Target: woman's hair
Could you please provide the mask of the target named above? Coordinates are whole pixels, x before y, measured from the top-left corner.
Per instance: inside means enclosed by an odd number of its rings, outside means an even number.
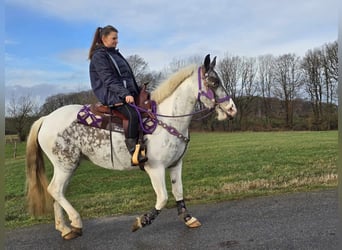
[[[99,26],[96,30],[93,39],[93,41],[89,50],[88,58],[90,61],[92,57],[94,52],[95,48],[100,45],[103,45],[102,38],[104,36],[108,36],[111,32],[115,32],[118,33],[118,30],[114,27],[110,25],[108,25],[102,28],[100,27]]]

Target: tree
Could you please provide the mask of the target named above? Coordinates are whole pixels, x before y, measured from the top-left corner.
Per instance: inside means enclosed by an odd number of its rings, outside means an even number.
[[[226,54],[223,59],[219,61],[217,67],[217,71],[221,78],[223,82],[225,88],[230,96],[233,98],[234,102],[238,105],[237,101],[236,103],[237,91],[238,83],[240,79],[241,65],[241,58],[238,56],[231,56],[227,54]],[[230,127],[231,130],[233,126],[238,126],[240,125],[236,121],[231,122],[228,124],[231,128]],[[241,107],[237,106],[239,111],[237,116],[240,116],[240,108]],[[226,120],[223,124],[224,128],[226,128]]]
[[[302,75],[300,67],[300,58],[294,54],[285,54],[276,58],[275,63],[275,87],[274,92],[276,96],[283,100],[285,113],[285,124],[287,128],[293,128],[293,101],[297,95],[300,86],[302,82]]]
[[[322,102],[324,82],[323,55],[321,50],[317,49],[313,50],[308,50],[305,56],[302,60],[302,66],[304,74],[305,89],[309,96],[311,101],[313,114],[313,128],[318,130],[321,126],[322,120]]]
[[[325,80],[325,84],[324,86],[325,90],[325,94],[326,104],[324,110],[324,116],[323,118],[327,125],[326,129],[330,129],[332,125],[335,128],[337,123],[336,116],[336,110],[335,105],[337,102],[338,96],[337,98],[338,75],[338,44],[336,40],[335,42],[324,45],[323,49],[323,65]]]
[[[12,121],[16,131],[19,137],[20,141],[24,141],[26,138],[28,127],[30,124],[31,120],[31,116],[34,115],[34,114],[37,109],[37,104],[30,95],[28,95],[17,97],[13,94],[8,103],[7,110],[7,112]]]
[[[324,85],[325,91],[324,90],[325,95],[325,101],[330,104],[336,102],[337,100],[337,94],[338,72],[338,46],[337,42],[333,42],[335,43],[325,44],[321,50],[323,55],[322,58],[322,66],[324,71],[325,83],[325,87]]]
[[[145,83],[146,79],[146,75],[148,74],[148,64],[143,58],[138,55],[132,55],[126,58],[131,67],[134,75],[139,85]]]
[[[274,63],[275,59],[273,55],[264,55],[258,57],[258,72],[259,70],[258,79],[259,85],[262,98],[263,102],[264,113],[266,126],[270,126],[270,120],[271,104],[270,100],[272,96],[272,85],[274,78]]]
[[[73,104],[89,104],[98,102],[97,98],[95,96],[92,90],[88,90],[90,91],[75,92],[77,93],[60,94],[54,95],[47,98],[41,108],[41,112],[40,112],[42,115],[46,115],[63,106]]]
[[[308,50],[305,56],[302,60],[302,66],[305,78],[305,89],[309,96],[312,104],[313,120],[313,129],[329,129],[336,124],[336,117],[337,87],[338,72],[337,71],[338,67],[337,48],[337,41],[312,50]]]
[[[126,58],[129,63],[132,69],[134,75],[137,81],[138,85],[148,83],[147,87],[149,91],[152,91],[163,77],[163,74],[160,72],[150,72],[149,69],[148,64],[143,58],[138,55],[133,55]]]
[[[252,102],[257,92],[258,87],[255,80],[256,78],[257,68],[256,63],[256,59],[251,57],[252,58],[243,58],[241,64],[241,80],[240,87],[238,91],[237,105],[239,108],[239,120],[241,128],[247,128],[248,126],[247,122],[250,111],[251,113],[252,104],[255,102]]]
[[[145,76],[146,81],[144,82],[149,82],[149,84],[147,86],[147,90],[151,92],[152,91],[158,86],[164,77],[163,73],[159,72],[149,72],[151,73],[147,73]]]
[[[240,76],[241,60],[241,58],[237,56],[232,56],[226,55],[218,64],[218,72],[222,79],[226,89],[231,96],[235,100],[237,92],[237,87]]]
[[[174,73],[187,66],[192,64],[201,65],[203,62],[203,57],[196,55],[192,56],[191,56],[185,59],[178,59],[174,58],[170,63],[168,67],[165,71],[166,71],[166,74],[170,74]]]

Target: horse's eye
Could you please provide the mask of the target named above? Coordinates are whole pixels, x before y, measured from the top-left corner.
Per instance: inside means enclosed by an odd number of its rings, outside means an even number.
[[[216,87],[215,88],[219,86],[219,80],[213,77],[209,77],[208,80],[208,81],[212,87]]]

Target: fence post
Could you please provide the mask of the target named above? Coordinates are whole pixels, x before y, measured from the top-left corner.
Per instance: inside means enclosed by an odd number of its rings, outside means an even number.
[[[14,147],[13,158],[16,159],[17,151],[17,143],[18,142],[14,141]]]

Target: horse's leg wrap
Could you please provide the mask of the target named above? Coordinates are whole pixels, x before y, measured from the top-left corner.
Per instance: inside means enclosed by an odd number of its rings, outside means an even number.
[[[191,219],[192,216],[191,215],[188,211],[185,204],[184,200],[181,200],[176,202],[177,204],[178,216],[186,222]]]
[[[188,227],[193,228],[201,226],[201,223],[194,217],[189,213],[186,207],[184,200],[181,200],[176,202],[177,204],[178,215],[185,223]]]
[[[158,210],[154,208],[150,212],[143,215],[139,217],[137,217],[135,222],[132,227],[132,232],[134,232],[141,228],[147,226],[145,225],[150,225],[156,217],[160,214],[161,210]]]

